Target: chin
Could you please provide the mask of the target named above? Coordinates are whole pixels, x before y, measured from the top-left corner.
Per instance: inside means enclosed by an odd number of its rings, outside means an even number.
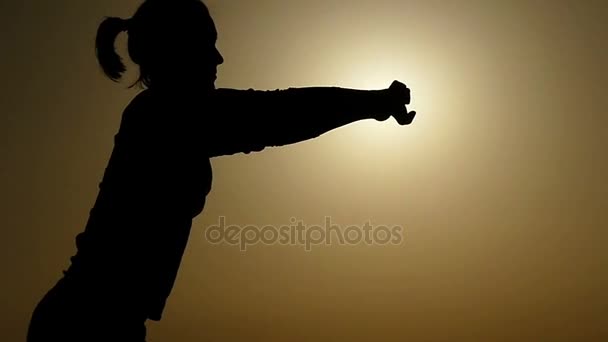
[[[202,77],[198,78],[199,82],[198,84],[200,84],[202,88],[209,89],[215,89],[216,76],[209,76],[205,77]]]

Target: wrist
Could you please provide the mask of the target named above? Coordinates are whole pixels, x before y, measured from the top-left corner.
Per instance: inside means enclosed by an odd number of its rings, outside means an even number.
[[[383,89],[379,90],[374,90],[375,95],[374,98],[374,105],[371,112],[373,118],[379,121],[384,121],[388,119],[392,114],[394,107],[391,105],[394,101],[392,93],[390,89]]]

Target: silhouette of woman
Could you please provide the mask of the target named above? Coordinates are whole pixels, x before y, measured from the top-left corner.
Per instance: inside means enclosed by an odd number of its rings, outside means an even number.
[[[416,112],[408,112],[405,106],[410,100],[410,90],[403,84],[395,80],[387,89],[362,90],[333,87],[290,88],[281,90],[217,89],[214,84],[218,65],[223,64],[223,58],[216,48],[217,32],[208,8],[200,0],[146,0],[129,20],[113,17],[106,18],[99,26],[96,41],[97,57],[102,69],[111,80],[118,82],[126,69],[114,48],[115,37],[122,32],[128,32],[128,52],[132,61],[138,65],[142,90],[124,110],[112,153],[84,231],[76,236],[77,251],[59,281],[46,293],[33,311],[27,334],[27,341],[146,341],[146,320],[160,321],[168,297],[172,289],[190,232],[192,220],[202,212],[212,183],[211,157],[260,151],[267,147],[287,145],[314,138],[338,127],[364,119],[383,121],[393,116],[402,126],[411,123]]]

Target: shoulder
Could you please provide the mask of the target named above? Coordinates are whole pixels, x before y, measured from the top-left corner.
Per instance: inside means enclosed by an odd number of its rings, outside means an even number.
[[[162,112],[164,107],[162,104],[163,102],[161,98],[151,90],[145,89],[137,94],[128,104],[125,108],[122,115],[122,125],[128,125],[133,122],[140,122],[152,121]]]
[[[145,110],[149,108],[154,108],[154,98],[153,94],[150,90],[146,89],[137,94],[129,103],[125,109],[125,113],[135,112]]]
[[[136,94],[127,105],[124,109],[121,118],[119,131],[116,137],[122,141],[131,140],[136,137],[140,137],[143,132],[151,129],[154,124],[155,119],[153,119],[159,115],[155,115],[158,110],[158,106],[155,102],[154,95],[147,89]]]

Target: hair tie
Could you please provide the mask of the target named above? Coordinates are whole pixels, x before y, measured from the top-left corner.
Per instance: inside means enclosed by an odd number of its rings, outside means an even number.
[[[129,31],[132,25],[132,19],[130,18],[128,19],[122,19],[122,31],[124,32]]]

